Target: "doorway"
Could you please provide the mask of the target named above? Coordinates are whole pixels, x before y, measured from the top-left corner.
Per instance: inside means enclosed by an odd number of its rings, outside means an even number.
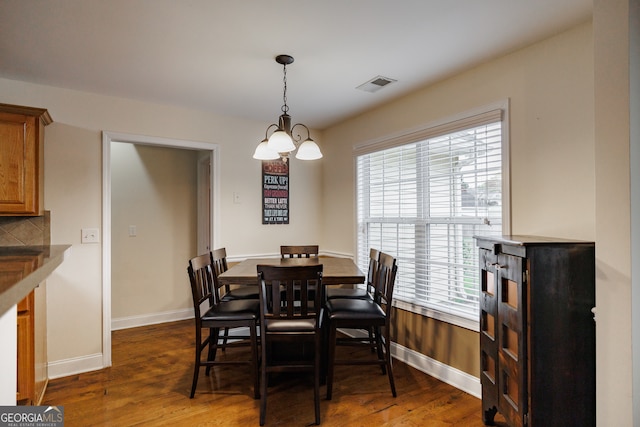
[[[198,158],[197,188],[198,200],[198,235],[204,235],[208,238],[198,239],[198,248],[215,246],[216,238],[215,232],[218,215],[216,213],[218,207],[217,198],[217,190],[219,169],[217,165],[218,157],[218,145],[195,141],[180,140],[110,132],[104,131],[103,136],[103,164],[102,183],[103,187],[102,224],[103,233],[102,254],[103,337],[102,350],[104,367],[111,366],[111,341],[112,319],[111,305],[112,281],[111,271],[112,267],[112,221],[111,212],[112,204],[111,181],[111,155],[112,143],[123,143],[200,151]]]

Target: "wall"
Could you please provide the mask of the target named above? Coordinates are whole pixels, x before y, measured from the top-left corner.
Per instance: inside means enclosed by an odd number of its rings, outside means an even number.
[[[48,354],[50,362],[50,375],[54,377],[99,367],[102,360],[102,320],[101,245],[80,244],[80,229],[84,227],[101,227],[102,173],[102,130],[185,140],[207,142],[219,145],[219,230],[215,230],[214,247],[226,246],[230,258],[259,254],[278,254],[280,243],[320,242],[321,168],[319,163],[301,163],[294,160],[291,166],[291,223],[287,226],[264,226],[261,222],[260,163],[251,157],[268,124],[224,116],[210,112],[192,110],[27,83],[14,80],[0,79],[0,91],[3,103],[47,108],[55,122],[45,128],[45,208],[51,211],[51,244],[72,244],[69,257],[48,279]],[[233,203],[234,191],[242,197],[240,203]]]
[[[180,317],[193,316],[193,306],[189,292],[190,286],[186,271],[187,260],[196,256],[196,189],[197,151],[112,142],[111,146],[112,238],[112,321],[113,329],[139,324],[159,313],[175,313]],[[130,236],[129,225],[136,226],[136,236]]]
[[[637,86],[640,82],[638,40],[640,28],[640,3],[636,0],[595,0],[594,5],[595,107],[596,169],[596,259],[597,351],[598,371],[596,376],[599,425],[640,426],[639,391],[639,373],[632,369],[634,355],[638,367],[640,354],[637,330],[632,334],[639,324],[631,319],[638,319],[639,264],[638,241],[640,183],[632,178],[638,178],[638,164],[632,161],[638,159],[638,100],[640,96]]]
[[[585,24],[559,35],[485,64],[334,126],[324,132],[324,165],[331,165],[332,173],[324,173],[324,203],[328,206],[341,206],[341,210],[333,209],[325,212],[323,245],[337,251],[353,252],[355,247],[355,223],[344,218],[355,218],[353,146],[448,117],[504,99],[510,99],[510,125],[512,234],[532,234],[591,240],[595,240],[595,187],[593,117],[593,57],[592,26]],[[398,343],[479,378],[479,337],[475,332],[398,310],[395,332]]]

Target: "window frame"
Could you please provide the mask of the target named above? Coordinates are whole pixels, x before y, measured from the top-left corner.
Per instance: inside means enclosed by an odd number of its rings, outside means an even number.
[[[354,208],[356,229],[355,234],[355,253],[358,254],[360,242],[358,213],[358,157],[364,155],[382,151],[387,149],[416,143],[429,139],[497,121],[501,121],[501,156],[502,226],[501,233],[506,235],[510,234],[511,226],[510,174],[509,111],[509,99],[506,99],[470,110],[436,121],[427,123],[411,129],[406,129],[396,133],[355,145],[353,151],[354,173]],[[475,331],[479,331],[479,319],[472,319],[399,299],[394,299],[393,305],[398,308],[442,321]],[[361,248],[368,253],[369,248]]]

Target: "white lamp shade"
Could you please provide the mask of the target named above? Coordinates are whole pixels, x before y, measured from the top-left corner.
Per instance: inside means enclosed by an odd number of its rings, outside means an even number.
[[[281,130],[278,130],[270,136],[268,140],[268,144],[269,148],[278,153],[282,153],[289,152],[295,150],[295,146],[290,136],[285,132]]]
[[[267,140],[265,139],[257,146],[253,156],[254,159],[263,160],[274,160],[279,158],[280,156],[278,152],[271,149],[268,146]]]
[[[323,157],[323,156],[317,144],[311,139],[307,139],[299,147],[295,157],[302,160],[313,160],[318,159]]]

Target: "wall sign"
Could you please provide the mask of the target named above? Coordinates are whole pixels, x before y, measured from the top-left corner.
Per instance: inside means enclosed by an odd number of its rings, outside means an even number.
[[[262,161],[262,181],[263,193],[262,224],[289,224],[289,163],[279,159],[277,160]]]

